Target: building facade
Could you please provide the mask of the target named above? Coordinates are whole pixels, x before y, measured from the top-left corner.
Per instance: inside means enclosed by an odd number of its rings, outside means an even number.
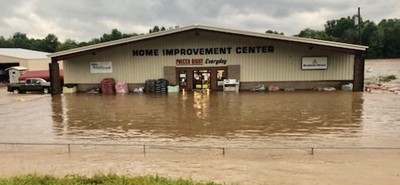
[[[55,69],[59,60],[63,60],[64,70],[64,84],[77,86],[79,90],[83,91],[93,86],[98,86],[103,78],[113,78],[117,81],[129,83],[130,89],[142,86],[146,80],[164,78],[172,84],[179,85],[181,89],[192,90],[203,88],[215,90],[222,90],[223,79],[235,79],[240,82],[240,90],[248,90],[257,85],[274,85],[284,88],[307,89],[315,87],[322,87],[329,86],[338,87],[345,83],[355,83],[355,91],[362,80],[364,60],[362,56],[367,47],[363,46],[270,34],[249,32],[198,25],[186,27],[133,37],[50,54]]]
[[[10,82],[10,78],[9,73],[6,69],[13,67],[21,67],[26,68],[26,71],[31,71],[48,70],[51,59],[46,56],[51,53],[18,48],[0,48],[0,82]],[[60,61],[61,66],[60,67],[62,70],[62,62]]]

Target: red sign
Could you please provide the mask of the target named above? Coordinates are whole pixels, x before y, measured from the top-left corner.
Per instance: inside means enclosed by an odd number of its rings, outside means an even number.
[[[203,65],[203,59],[177,59],[176,61],[176,65]]]

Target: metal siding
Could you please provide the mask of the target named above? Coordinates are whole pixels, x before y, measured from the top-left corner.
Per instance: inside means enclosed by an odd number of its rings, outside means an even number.
[[[252,81],[304,81],[327,80],[351,80],[353,77],[353,55],[314,48],[310,50],[306,46],[263,39],[218,33],[206,31],[199,31],[199,35],[195,35],[193,31],[127,44],[120,46],[115,46],[108,50],[70,59],[64,61],[64,69],[65,83],[99,83],[103,78],[110,77],[117,79],[115,80],[131,83],[143,83],[148,79],[155,79],[164,77],[163,66],[176,66],[176,59],[193,58],[227,59],[229,65],[241,65],[241,71],[240,75],[241,81],[251,82]],[[211,47],[232,47],[232,54],[186,56],[162,56],[162,49],[205,48]],[[301,70],[301,58],[305,56],[328,56],[328,70]],[[269,45],[274,46],[274,53],[249,54],[236,54],[234,48],[240,46],[262,46]],[[113,74],[90,74],[89,63],[93,61],[99,62],[112,61]],[[131,51],[135,49],[159,49],[161,56],[133,56]],[[187,67],[197,67],[195,66],[184,66]]]
[[[64,51],[62,51],[50,54],[49,57],[54,57],[63,56],[67,55],[101,48],[114,46],[153,38],[166,36],[171,34],[175,34],[185,32],[197,30],[212,32],[217,32],[227,34],[232,34],[239,35],[243,36],[256,37],[260,39],[269,39],[278,40],[286,42],[291,42],[323,46],[353,50],[365,51],[369,47],[366,46],[350,44],[328,41],[297,37],[293,37],[276,34],[260,33],[253,32],[247,31],[242,31],[223,28],[214,27],[202,25],[192,25],[190,26],[182,27],[178,28],[149,34],[145,34],[137,36],[96,44]]]
[[[50,58],[48,59],[32,59],[28,60],[29,68],[29,70],[33,71],[36,70],[49,70],[49,63],[51,62]],[[62,69],[63,69],[62,63],[64,62],[60,61],[59,64],[59,68]]]
[[[26,59],[22,59],[11,57],[0,55],[0,63],[19,63],[23,61],[26,61]]]

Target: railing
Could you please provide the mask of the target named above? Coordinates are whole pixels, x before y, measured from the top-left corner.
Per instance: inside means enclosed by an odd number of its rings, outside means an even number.
[[[115,146],[122,147],[141,147],[144,155],[146,151],[152,149],[172,149],[170,148],[179,149],[204,149],[219,150],[221,151],[221,155],[225,156],[227,154],[227,150],[305,150],[309,151],[309,155],[314,155],[316,150],[400,150],[400,147],[231,147],[197,146],[187,146],[171,145],[139,144],[110,143],[4,143],[0,142],[0,145],[13,146],[13,145],[30,146],[63,146],[67,147],[69,157],[71,157],[71,146],[112,146],[117,147]]]

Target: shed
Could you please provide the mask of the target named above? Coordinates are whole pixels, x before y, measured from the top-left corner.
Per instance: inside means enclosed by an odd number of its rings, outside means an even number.
[[[4,71],[8,71],[9,75],[9,82],[12,83],[17,83],[19,80],[20,76],[21,76],[26,73],[26,72],[28,69],[24,67],[20,66],[12,66],[14,67],[10,67],[4,70]]]

